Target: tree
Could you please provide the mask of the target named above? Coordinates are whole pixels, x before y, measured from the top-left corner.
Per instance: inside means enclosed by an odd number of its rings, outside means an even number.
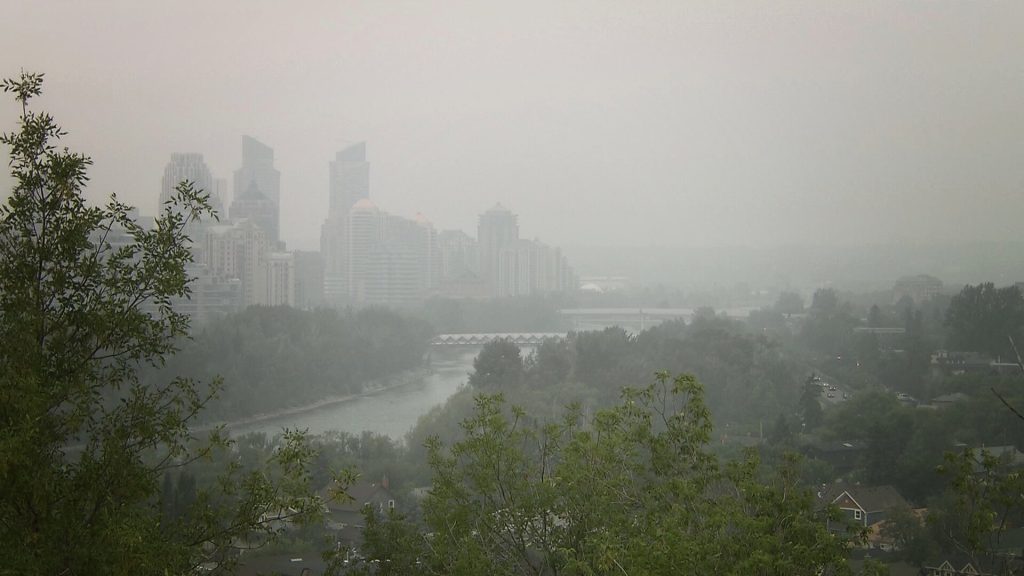
[[[415,524],[402,515],[392,510],[382,513],[368,505],[363,508],[364,523],[363,534],[363,542],[360,548],[360,557],[347,565],[344,561],[348,550],[339,550],[331,560],[329,574],[396,576],[413,576],[426,573],[427,566],[420,560],[427,555],[426,538],[420,533]]]
[[[996,288],[993,283],[983,283],[976,286],[967,285],[951,301],[946,313],[946,325],[949,329],[948,346],[952,349],[981,352],[1005,358],[1013,358],[1013,350],[1009,343],[1008,337],[1012,337],[1019,342],[1024,321],[1024,300],[1019,289],[1015,286]]]
[[[1024,561],[1018,556],[1019,548],[1003,540],[1006,531],[1024,521],[1024,507],[1021,502],[1024,491],[1024,477],[997,454],[993,454],[984,449],[976,450],[965,449],[957,453],[947,453],[945,463],[940,469],[951,481],[951,493],[947,495],[952,499],[934,513],[930,512],[928,522],[935,528],[942,547],[948,550],[955,550],[969,557],[975,565],[983,565],[990,573],[1003,575],[1020,574],[1024,568]]]
[[[624,390],[622,403],[584,420],[578,407],[571,407],[561,423],[536,423],[520,410],[507,407],[500,396],[477,395],[477,413],[463,423],[464,438],[447,449],[434,439],[429,445],[434,483],[423,506],[430,534],[427,559],[432,573],[457,574],[767,574],[845,574],[846,540],[830,535],[809,491],[800,489],[797,462],[790,456],[774,475],[763,472],[754,453],[723,467],[707,449],[712,428],[701,385],[689,374],[672,378],[663,372],[650,387]]]
[[[838,310],[840,306],[840,302],[837,294],[835,290],[830,288],[823,288],[815,291],[812,298],[811,310],[821,313],[832,313]]]
[[[517,387],[522,383],[524,375],[524,366],[519,347],[508,339],[497,339],[485,344],[478,355],[474,360],[474,371],[469,378],[469,383],[475,390],[488,390],[495,391],[506,390],[512,387]]]
[[[775,310],[782,314],[788,316],[792,314],[798,314],[804,312],[804,303],[802,298],[798,293],[792,292],[781,292],[775,304]]]
[[[309,451],[300,435],[290,435],[274,459],[277,470],[241,474],[234,466],[226,470],[221,492],[178,485],[191,508],[174,522],[165,520],[166,503],[161,504],[161,481],[168,472],[212,451],[211,444],[195,442],[187,425],[209,398],[192,380],[177,378],[161,386],[143,386],[137,376],[138,366],[159,364],[174,351],[174,339],[188,334],[188,318],[171,307],[172,299],[190,295],[185,266],[191,259],[186,226],[211,214],[206,194],[183,182],[150,231],[133,220],[130,207],[112,198],[105,207],[88,206],[82,195],[91,159],[56,145],[64,133],[49,114],[31,111],[28,103],[42,91],[42,75],[25,73],[2,82],[4,92],[13,94],[22,107],[18,131],[0,136],[0,142],[9,147],[14,189],[0,212],[0,444],[0,549],[4,549],[4,570],[21,574],[184,574],[211,560],[223,569],[231,544],[255,530],[270,530],[266,517],[289,508],[304,516],[318,508],[307,495]],[[227,445],[216,433],[213,444]],[[114,244],[115,235],[127,239]]]
[[[808,317],[805,321],[801,335],[808,344],[819,351],[828,355],[844,355],[848,353],[851,343],[854,327],[858,322],[851,314],[849,304],[840,302],[838,295],[833,289],[819,289],[814,293]]]
[[[936,547],[927,530],[922,517],[907,506],[901,506],[891,511],[882,526],[880,531],[882,536],[893,544],[894,549],[898,551],[900,557],[917,566],[922,566],[936,551]]]
[[[821,387],[812,375],[804,384],[803,389],[799,398],[799,411],[805,431],[809,432],[815,429],[821,425],[823,420],[823,411],[820,403]]]

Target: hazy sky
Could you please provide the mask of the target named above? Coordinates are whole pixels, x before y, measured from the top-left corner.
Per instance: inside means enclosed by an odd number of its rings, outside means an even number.
[[[366,139],[371,163],[371,198],[385,210],[409,216],[420,210],[439,227],[475,232],[477,214],[499,201],[519,213],[522,235],[564,245],[774,245],[796,242],[855,244],[903,240],[916,242],[1019,239],[1024,213],[1024,1],[887,0],[878,2],[637,1],[297,2],[261,1],[70,2],[5,0],[0,19],[0,75],[12,76],[22,69],[47,73],[43,105],[72,133],[67,142],[95,159],[90,195],[116,193],[150,213],[156,208],[162,171],[172,152],[201,152],[215,175],[229,180],[241,161],[241,135],[249,134],[274,147],[281,176],[282,234],[292,248],[316,248],[327,201],[328,163],[337,148]],[[0,128],[13,129],[16,110],[7,97],[0,106]]]

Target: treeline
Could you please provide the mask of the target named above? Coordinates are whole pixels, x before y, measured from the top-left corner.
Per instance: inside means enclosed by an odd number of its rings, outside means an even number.
[[[219,376],[223,381],[223,389],[202,414],[205,421],[229,420],[310,403],[332,396],[360,393],[368,382],[422,365],[432,332],[427,323],[384,309],[375,308],[343,312],[331,310],[302,311],[288,307],[251,307],[210,325],[192,339],[180,343],[180,351],[167,359],[159,370],[149,370],[144,377],[157,384],[173,377],[186,377],[209,383]]]
[[[594,411],[619,403],[623,387],[646,385],[658,371],[693,374],[704,384],[707,403],[716,421],[747,431],[756,430],[758,421],[772,422],[778,415],[795,409],[807,368],[784,354],[782,348],[764,336],[750,333],[743,323],[708,314],[696,318],[689,324],[679,321],[667,322],[636,335],[619,328],[611,328],[601,331],[572,333],[565,339],[547,341],[527,356],[515,345],[506,341],[497,341],[484,346],[474,364],[468,387],[453,396],[446,405],[429,412],[410,433],[408,443],[414,451],[432,434],[450,441],[460,432],[457,424],[472,412],[474,393],[499,393],[537,419],[557,420],[566,405],[579,401],[584,409]]]
[[[544,423],[505,403],[500,395],[478,394],[471,414],[461,423],[462,433],[451,445],[432,439],[428,444],[432,486],[422,505],[423,522],[412,522],[400,513],[383,517],[368,507],[364,542],[360,550],[365,558],[354,572],[401,574],[794,574],[847,574],[848,537],[830,534],[826,522],[839,520],[831,511],[818,507],[811,492],[798,486],[793,462],[772,471],[762,469],[755,454],[749,451],[740,461],[724,464],[709,450],[711,423],[701,385],[691,376],[672,377],[662,373],[650,385],[626,390],[620,403],[589,415],[574,407],[560,421]]]

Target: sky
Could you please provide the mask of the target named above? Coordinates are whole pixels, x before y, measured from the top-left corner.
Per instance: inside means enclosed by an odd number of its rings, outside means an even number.
[[[0,75],[10,77],[22,69],[46,73],[45,93],[38,103],[70,132],[64,143],[94,158],[88,195],[98,200],[114,192],[146,213],[155,212],[163,170],[172,152],[202,152],[215,176],[229,180],[241,161],[241,135],[251,135],[274,148],[281,177],[281,231],[290,248],[316,249],[327,204],[328,164],[336,151],[356,141],[367,141],[373,202],[390,212],[410,217],[420,211],[439,228],[475,232],[478,214],[500,201],[519,215],[521,235],[561,246],[744,246],[910,244],[1019,240],[1024,198],[1024,3],[1015,0],[689,1],[312,1],[229,0],[148,2],[5,0],[0,25]],[[14,130],[18,111],[7,94],[0,104],[0,130]]]

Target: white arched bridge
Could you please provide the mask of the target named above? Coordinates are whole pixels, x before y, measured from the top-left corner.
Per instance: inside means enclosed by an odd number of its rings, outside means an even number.
[[[454,334],[439,334],[430,343],[434,346],[481,346],[495,340],[507,340],[519,346],[537,346],[550,339],[560,339],[565,338],[567,334],[563,333],[476,333]]]

